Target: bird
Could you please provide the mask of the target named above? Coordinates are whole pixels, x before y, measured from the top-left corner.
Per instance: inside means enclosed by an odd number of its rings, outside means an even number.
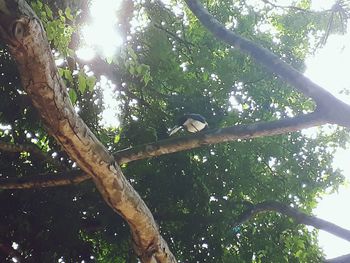
[[[189,132],[194,133],[198,132],[206,128],[208,125],[205,118],[201,115],[199,114],[192,113],[188,114],[184,114],[180,119],[179,117],[178,122],[176,126],[169,132],[169,137],[177,132],[182,128]]]

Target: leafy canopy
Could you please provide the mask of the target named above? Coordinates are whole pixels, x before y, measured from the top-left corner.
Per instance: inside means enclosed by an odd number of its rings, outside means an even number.
[[[87,11],[83,1],[31,1],[32,6],[43,22],[52,48],[64,62],[58,69],[67,85],[72,102],[79,110],[79,114],[104,144],[114,151],[167,138],[168,129],[174,125],[177,117],[189,112],[200,113],[206,117],[210,127],[220,127],[278,119],[312,111],[315,106],[313,102],[288,86],[247,56],[217,40],[203,28],[186,7],[176,2],[166,5],[151,1],[122,3],[118,14],[123,14],[119,28],[125,40],[118,54],[111,58],[98,57],[88,62],[81,61],[75,54],[80,40],[79,29],[86,23]],[[267,200],[274,200],[289,204],[309,213],[316,204],[316,198],[329,189],[335,189],[343,180],[341,174],[332,168],[332,147],[343,145],[347,139],[345,131],[335,127],[332,132],[319,134],[316,138],[310,138],[299,132],[277,136],[220,144],[131,163],[123,166],[124,173],[150,208],[165,238],[180,262],[320,262],[321,253],[314,233],[286,217],[272,213],[260,215],[241,225],[235,227],[235,221],[245,208],[252,204]],[[90,181],[76,186],[41,189],[1,191],[0,198],[2,202],[0,232],[0,242],[10,245],[14,242],[20,245],[18,251],[27,262],[51,262],[62,258],[67,262],[135,262],[127,225],[106,206]],[[274,52],[299,70],[303,70],[305,56],[316,49],[310,44],[309,35],[322,42],[318,32],[326,29],[329,17],[327,12],[313,13],[309,11],[310,1],[300,1],[299,7],[307,10],[288,9],[278,12],[270,5],[264,4],[259,8],[251,5],[246,1],[206,1],[206,8],[229,28]],[[60,161],[58,168],[32,154],[0,152],[0,177],[5,178],[21,178],[42,174],[63,172],[75,169],[75,165],[46,132],[20,83],[16,67],[5,48],[1,46],[0,109],[0,141],[21,144],[34,143],[46,154]],[[101,74],[116,84],[115,97],[120,106],[120,126],[104,127],[100,123],[103,106]],[[131,24],[137,17],[146,19],[148,24],[134,28]],[[0,261],[5,262],[7,255],[0,254]],[[268,25],[272,30],[262,31],[263,25]],[[176,5],[181,12],[173,12]],[[95,74],[90,74],[86,66]]]

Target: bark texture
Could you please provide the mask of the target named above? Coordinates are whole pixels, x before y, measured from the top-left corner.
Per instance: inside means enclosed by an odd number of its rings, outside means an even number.
[[[87,175],[91,177],[107,203],[129,223],[136,253],[142,262],[177,262],[161,235],[150,211],[138,194],[122,174],[119,164],[222,142],[268,136],[290,132],[327,123],[336,123],[350,128],[350,107],[337,99],[328,92],[308,79],[269,51],[260,47],[228,30],[209,14],[197,0],[186,0],[189,7],[203,25],[219,39],[247,53],[304,94],[314,99],[317,104],[317,112],[289,119],[245,125],[213,130],[195,135],[171,139],[121,151],[112,156],[99,141],[74,110],[68,96],[67,89],[59,75],[43,28],[39,20],[24,0],[0,0],[0,38],[9,48],[11,55],[17,62],[23,86],[41,115],[49,133],[54,137],[81,169],[75,176],[85,180]],[[297,214],[286,207],[282,208],[274,205],[268,207],[264,208],[288,214],[294,217],[302,223],[309,224],[322,229],[328,228],[326,222],[314,220],[311,216]],[[263,206],[250,211],[250,216],[263,210]],[[334,231],[339,234],[343,229]]]
[[[165,241],[160,234],[158,228],[150,211],[146,205],[124,176],[118,164],[113,157],[95,136],[78,115],[73,108],[63,81],[58,73],[45,32],[40,21],[24,0],[0,0],[0,32],[2,41],[6,43],[12,56],[15,60],[19,68],[22,84],[41,116],[47,128],[48,132],[52,135],[84,172],[91,176],[100,192],[107,203],[126,220],[130,227],[132,234],[135,251],[142,262],[176,262]]]

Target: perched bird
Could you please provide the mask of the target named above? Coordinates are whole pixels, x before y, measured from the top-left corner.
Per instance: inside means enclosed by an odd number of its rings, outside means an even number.
[[[195,114],[191,113],[193,114],[186,114],[179,119],[177,125],[170,131],[169,136],[173,135],[174,134],[182,128],[183,128],[189,132],[194,133],[198,132],[202,130],[208,126],[208,124],[203,116],[199,114]]]

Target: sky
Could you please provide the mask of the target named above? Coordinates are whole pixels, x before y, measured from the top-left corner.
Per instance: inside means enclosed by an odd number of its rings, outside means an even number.
[[[305,75],[315,82],[328,90],[339,98],[350,104],[350,97],[338,95],[340,90],[345,88],[350,89],[349,71],[350,67],[350,34],[344,36],[334,35],[329,37],[327,44],[312,57],[309,57],[306,62],[307,68]],[[119,1],[113,0],[93,0],[92,9],[93,23],[82,31],[86,42],[90,44],[78,51],[81,57],[90,58],[94,56],[94,49],[97,47],[105,56],[109,56],[115,53],[117,49],[122,42],[118,34],[113,27],[117,22],[115,11]],[[328,220],[345,228],[350,229],[350,210],[345,208],[350,197],[350,187],[342,186],[337,193],[323,197],[318,206],[314,211],[315,215],[323,219]],[[349,243],[324,232],[320,230],[319,239],[320,243],[324,250],[327,258],[331,258],[345,254],[350,253],[350,245]],[[104,93],[106,109],[104,113],[104,125],[109,126],[117,126],[119,123],[116,115],[118,105],[115,104],[115,88],[110,82],[109,85],[104,85],[105,89]],[[350,182],[350,163],[347,158],[350,156],[350,149],[348,150],[338,150],[335,155],[334,166],[342,170],[348,181]],[[336,0],[314,0],[312,6],[313,10],[320,10],[329,9]],[[282,5],[289,5],[294,1],[286,0],[278,0],[275,4]],[[315,129],[307,132],[313,133]],[[263,1],[261,0],[249,0],[252,1]]]
[[[350,105],[350,96],[340,95],[339,91],[346,88],[350,90],[349,68],[350,70],[350,33],[344,36],[334,35],[329,38],[325,47],[318,52],[314,57],[310,57],[306,62],[307,68],[305,75],[320,85],[328,90],[334,95]],[[341,186],[338,192],[324,197],[319,203],[318,207],[314,211],[315,215],[345,228],[350,229],[350,210],[346,208],[350,199],[350,188],[347,186]],[[329,259],[341,255],[350,253],[350,243],[335,237],[321,230],[319,236],[319,241]],[[336,153],[334,159],[334,167],[341,169],[348,182],[350,182],[350,164],[349,159],[350,153],[350,149],[345,150],[340,149]]]
[[[310,79],[329,91],[334,95],[350,105],[350,96],[341,95],[339,92],[344,89],[350,90],[350,81],[349,77],[350,61],[350,33],[344,36],[336,35],[331,35],[327,41],[326,45],[313,56],[308,58],[306,61],[307,68],[305,73]],[[347,207],[350,199],[350,187],[346,185],[340,187],[338,192],[323,197],[314,211],[314,215],[348,229],[350,229],[350,211]],[[325,253],[327,258],[332,258],[350,253],[350,243],[342,239],[336,237],[324,231],[319,231],[319,242]],[[342,170],[348,184],[350,181],[350,164],[349,159],[350,153],[350,149],[338,149],[334,157],[333,166]],[[312,8],[315,10],[324,10],[328,9],[334,4],[336,0],[312,0]],[[293,1],[287,0],[280,0],[278,4],[287,5]],[[350,28],[348,28],[347,32],[350,32]]]

